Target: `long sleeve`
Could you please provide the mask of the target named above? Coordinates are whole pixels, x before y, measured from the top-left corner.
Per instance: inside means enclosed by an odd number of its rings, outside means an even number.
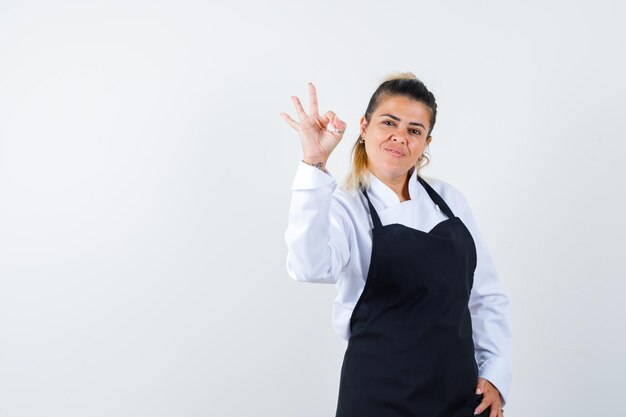
[[[512,334],[509,311],[509,300],[503,289],[490,254],[476,223],[470,208],[467,203],[461,217],[474,239],[477,251],[477,264],[474,276],[474,283],[470,297],[469,306],[472,319],[473,333],[476,360],[479,368],[478,375],[488,380],[499,390],[504,404],[506,403],[512,380]]]
[[[298,167],[292,187],[292,196],[289,212],[287,229],[284,235],[288,250],[286,264],[288,273],[295,281],[322,283],[336,283],[339,271],[346,266],[350,258],[349,237],[351,230],[349,218],[345,208],[334,198],[333,193],[338,185],[330,173],[322,171],[301,161]]]

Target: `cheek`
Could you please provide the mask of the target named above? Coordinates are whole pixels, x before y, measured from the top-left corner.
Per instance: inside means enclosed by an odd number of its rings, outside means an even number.
[[[424,148],[422,143],[416,143],[410,147],[411,153],[415,154],[416,153],[420,153],[423,149]]]

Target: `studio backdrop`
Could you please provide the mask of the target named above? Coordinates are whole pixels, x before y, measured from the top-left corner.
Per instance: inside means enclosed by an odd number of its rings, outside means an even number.
[[[280,111],[296,116],[290,96],[297,95],[308,110],[307,81],[316,84],[321,112],[332,110],[348,123],[344,138],[329,160],[328,169],[340,183],[347,171],[351,147],[358,135],[358,121],[376,87],[388,73],[412,71],[437,98],[438,114],[425,175],[452,183],[467,197],[509,297],[513,335],[513,379],[506,417],[619,415],[626,364],[623,360],[626,278],[624,262],[626,117],[624,4],[616,1],[461,1],[229,2],[124,0],[84,2],[0,1],[0,417],[334,416],[340,371],[346,344],[331,328],[331,308],[337,289],[332,285],[298,283],[287,275],[285,233],[292,183],[302,152],[297,133],[280,118]]]

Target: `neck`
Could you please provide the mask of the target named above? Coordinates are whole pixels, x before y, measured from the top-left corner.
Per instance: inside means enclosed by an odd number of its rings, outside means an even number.
[[[386,185],[395,192],[401,202],[405,201],[410,200],[410,197],[408,183],[408,179],[413,171],[409,171],[399,176],[393,177],[383,175],[379,172],[370,168],[371,173],[374,175]]]

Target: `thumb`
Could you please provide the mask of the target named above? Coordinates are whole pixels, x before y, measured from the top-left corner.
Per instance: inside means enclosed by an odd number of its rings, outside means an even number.
[[[346,126],[347,126],[345,122],[344,122],[335,115],[332,121],[332,123],[335,129],[338,130],[345,130]]]
[[[478,378],[477,388],[476,389],[475,393],[478,394],[482,394],[484,391],[486,380],[483,378]]]

